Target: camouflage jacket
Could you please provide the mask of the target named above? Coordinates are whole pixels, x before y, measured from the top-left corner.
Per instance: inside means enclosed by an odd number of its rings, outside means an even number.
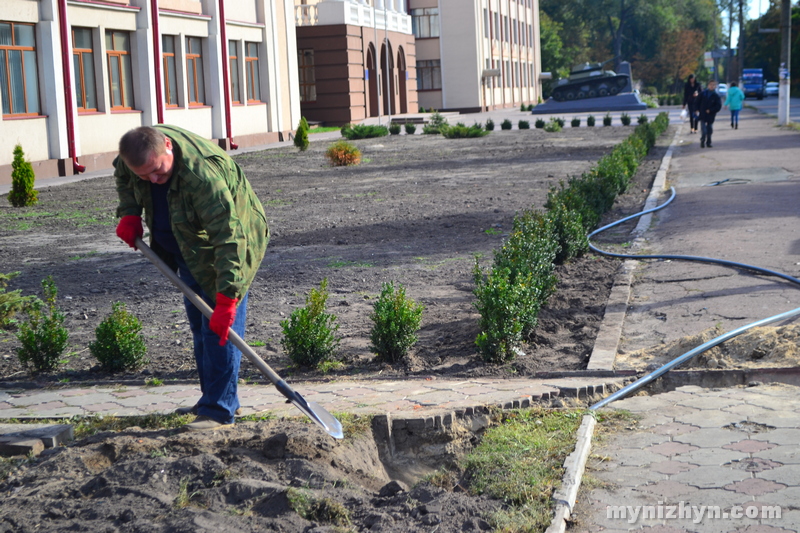
[[[241,299],[247,291],[255,276],[262,260],[269,240],[269,229],[263,208],[240,167],[218,146],[190,132],[174,126],[159,125],[155,128],[171,138],[176,161],[167,197],[172,230],[188,268],[205,293],[214,300],[219,292],[228,297]],[[114,160],[116,187],[119,198],[117,216],[135,215],[141,216],[144,209],[147,227],[153,227],[153,205],[149,182],[135,176],[119,156]]]

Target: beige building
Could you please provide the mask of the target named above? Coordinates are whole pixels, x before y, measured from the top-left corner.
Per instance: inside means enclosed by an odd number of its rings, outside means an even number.
[[[496,108],[513,107],[535,103],[541,95],[541,57],[539,45],[539,0],[406,0],[416,39],[417,83],[419,105],[427,109],[470,112]]]
[[[14,146],[19,142],[40,178],[110,167],[121,134],[134,127],[163,123],[178,125],[218,142],[225,148],[254,145],[284,139],[300,119],[294,0],[0,0],[0,91],[2,111],[0,118],[0,183],[9,183]]]
[[[407,14],[404,0],[295,0],[300,96],[302,114],[309,120],[334,125],[359,122],[368,117],[388,116],[417,110],[414,50],[414,37],[411,30],[411,17]]]

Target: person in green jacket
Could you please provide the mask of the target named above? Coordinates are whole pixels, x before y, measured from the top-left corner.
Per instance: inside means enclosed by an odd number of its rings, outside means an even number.
[[[142,211],[150,232],[150,247],[197,293],[214,309],[209,320],[185,297],[184,304],[193,336],[194,352],[202,395],[196,406],[178,409],[181,414],[195,413],[198,418],[185,426],[187,430],[218,429],[232,424],[239,405],[237,384],[241,353],[227,338],[230,327],[243,339],[247,312],[248,290],[254,279],[265,253],[269,238],[269,231],[264,210],[240,167],[217,145],[191,132],[174,126],[139,127],[126,133],[119,142],[119,156],[114,160],[116,187],[119,198],[117,236],[135,249],[135,238],[143,236]]]
[[[725,106],[729,108],[731,113],[731,127],[734,129],[738,129],[739,117],[739,113],[742,109],[745,96],[741,89],[739,89],[736,82],[732,82],[726,96]]]

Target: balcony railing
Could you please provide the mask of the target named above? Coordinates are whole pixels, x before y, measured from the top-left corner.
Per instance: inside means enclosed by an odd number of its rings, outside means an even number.
[[[349,0],[324,0],[315,5],[295,5],[295,18],[297,26],[329,25],[342,24],[381,29],[386,29],[400,33],[411,34],[411,18],[408,14],[394,10],[399,3],[395,0],[375,0],[378,7],[374,7],[365,1]]]

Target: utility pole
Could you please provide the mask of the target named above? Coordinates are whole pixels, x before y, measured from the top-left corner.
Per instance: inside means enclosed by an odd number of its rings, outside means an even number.
[[[790,123],[790,90],[791,28],[791,0],[781,0],[781,47],[779,77],[778,120],[778,125],[786,125]]]
[[[386,88],[387,116],[387,124],[391,126],[392,104],[393,97],[392,93],[393,74],[390,62],[390,57],[388,33],[388,15],[385,2],[389,0],[384,0],[384,9],[385,31],[384,40],[385,38],[386,62],[385,80]]]
[[[744,23],[743,6],[744,0],[739,0],[739,10],[738,19],[739,31],[738,54],[737,52],[738,60],[738,74],[739,86],[744,90],[743,81],[744,57],[745,45],[745,32]]]
[[[380,65],[379,53],[377,27],[377,9],[373,5],[372,12],[374,36],[375,52],[373,55],[375,70],[375,78],[376,96],[378,116],[378,124],[382,125],[381,108],[381,97],[380,68],[379,63]]]

